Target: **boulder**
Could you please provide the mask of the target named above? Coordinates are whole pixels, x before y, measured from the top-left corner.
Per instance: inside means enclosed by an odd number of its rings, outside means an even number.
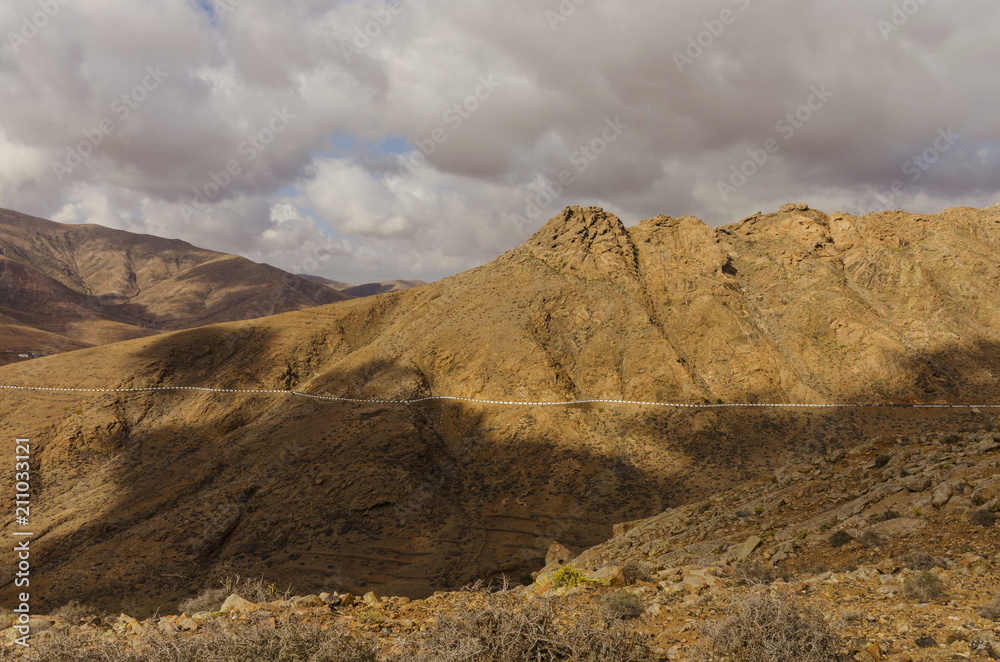
[[[225,601],[220,609],[221,612],[229,614],[228,613],[248,611],[256,609],[256,604],[249,601],[236,594],[231,594]]]
[[[878,523],[870,526],[869,529],[881,535],[891,537],[909,535],[924,528],[927,524],[925,520],[917,518],[898,518]]]
[[[936,508],[942,508],[951,498],[954,493],[954,486],[950,483],[945,482],[938,486],[934,491],[931,501],[931,505]]]
[[[323,599],[316,595],[306,595],[308,596],[297,597],[292,600],[293,606],[299,608],[303,607],[306,608],[323,606],[325,604]]]
[[[915,475],[911,476],[907,476],[901,480],[901,484],[910,492],[922,492],[930,487],[932,481],[930,477],[925,475]]]
[[[1000,476],[997,476],[984,480],[978,483],[973,492],[972,497],[972,503],[975,505],[981,505],[997,498],[1000,494]]]
[[[729,548],[723,555],[723,560],[730,562],[736,562],[746,559],[762,542],[761,538],[751,534],[744,543],[742,543]]]
[[[586,573],[587,577],[591,580],[610,586],[616,587],[625,585],[625,580],[624,575],[620,566],[605,566],[593,572]]]
[[[548,549],[545,559],[545,567],[555,564],[562,565],[574,558],[574,554],[569,549],[557,542],[553,542]]]

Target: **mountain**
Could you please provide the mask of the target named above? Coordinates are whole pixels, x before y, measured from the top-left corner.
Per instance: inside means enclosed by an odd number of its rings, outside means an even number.
[[[1000,210],[953,208],[934,215],[888,212],[857,217],[793,206],[714,229],[694,218],[657,217],[629,228],[601,208],[567,208],[519,247],[483,266],[420,288],[257,319],[190,329],[0,367],[0,384],[86,388],[190,386],[274,390],[371,400],[353,403],[270,393],[246,394],[184,391],[93,393],[2,391],[3,432],[36,440],[33,458],[44,470],[31,521],[45,565],[33,582],[42,600],[57,605],[75,597],[110,605],[122,595],[138,596],[135,610],[154,609],[190,594],[228,572],[272,577],[284,585],[380,591],[419,596],[497,572],[537,570],[553,538],[579,550],[609,538],[614,523],[640,519],[717,493],[779,466],[800,452],[823,450],[874,435],[919,435],[924,429],[974,424],[987,414],[967,409],[881,408],[876,404],[998,402]],[[859,407],[802,409],[715,407],[696,409],[613,403],[561,407],[456,401],[390,402],[434,395],[533,403],[597,398],[668,403],[853,403]],[[12,512],[3,522],[4,536],[13,530]]]
[[[339,281],[332,280],[319,276],[307,274],[298,274],[299,277],[325,285],[335,290],[339,291],[353,286],[351,284]]]
[[[300,274],[301,277],[323,284],[345,294],[355,297],[364,297],[395,292],[428,284],[424,281],[418,280],[394,280],[358,285],[353,285],[316,276]]]
[[[197,248],[185,242],[109,229],[95,225],[65,225],[0,209],[0,362],[5,363],[29,355],[48,354],[219,322],[251,318],[334,302],[350,298],[306,280],[237,256]]]
[[[374,296],[380,294],[395,292],[426,285],[426,281],[416,280],[391,280],[348,287],[341,290],[343,293],[358,297]]]

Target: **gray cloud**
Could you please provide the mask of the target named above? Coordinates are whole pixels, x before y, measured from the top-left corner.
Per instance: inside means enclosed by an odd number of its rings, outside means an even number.
[[[297,270],[354,282],[392,277],[437,278],[484,262],[515,245],[565,205],[600,203],[631,223],[656,214],[695,214],[716,225],[793,200],[856,213],[891,207],[933,212],[954,204],[985,206],[999,200],[1000,128],[992,63],[1000,57],[1000,7],[986,0],[809,3],[715,0],[711,3],[511,0],[503,3],[474,0],[223,0],[205,1],[9,0],[0,9],[0,205],[68,222],[93,222],[172,237]]]

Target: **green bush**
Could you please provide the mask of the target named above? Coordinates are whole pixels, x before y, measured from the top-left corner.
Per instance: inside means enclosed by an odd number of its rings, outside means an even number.
[[[357,614],[356,618],[359,623],[366,624],[377,624],[382,623],[384,619],[381,613],[374,609],[367,609]]]
[[[551,583],[553,587],[557,587],[576,586],[585,584],[590,581],[582,572],[569,565],[564,565],[553,573],[551,579]]]

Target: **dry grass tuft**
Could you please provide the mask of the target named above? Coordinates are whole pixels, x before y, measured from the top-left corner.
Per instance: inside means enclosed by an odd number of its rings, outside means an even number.
[[[559,611],[554,601],[545,599],[527,603],[510,593],[504,592],[481,594],[482,601],[463,618],[441,618],[430,632],[422,634],[425,640],[409,644],[410,651],[402,659],[406,662],[518,662],[524,660],[543,662],[568,662],[580,660],[600,660],[604,662],[650,662],[653,658],[645,638],[637,633],[623,620],[604,621],[592,612],[566,614]]]
[[[841,659],[842,639],[827,625],[819,611],[802,608],[784,597],[775,597],[761,591],[754,591],[735,597],[730,604],[730,614],[726,619],[703,625],[701,631],[706,640],[700,653],[700,659],[705,662],[739,661],[768,662],[829,662]]]
[[[318,626],[301,623],[288,624],[273,630],[247,626],[224,626],[209,621],[193,638],[187,639],[152,631],[143,636],[134,647],[117,640],[96,639],[62,634],[44,642],[33,645],[26,654],[19,658],[23,662],[377,662],[376,653],[370,645],[353,639],[340,630],[321,631]]]

